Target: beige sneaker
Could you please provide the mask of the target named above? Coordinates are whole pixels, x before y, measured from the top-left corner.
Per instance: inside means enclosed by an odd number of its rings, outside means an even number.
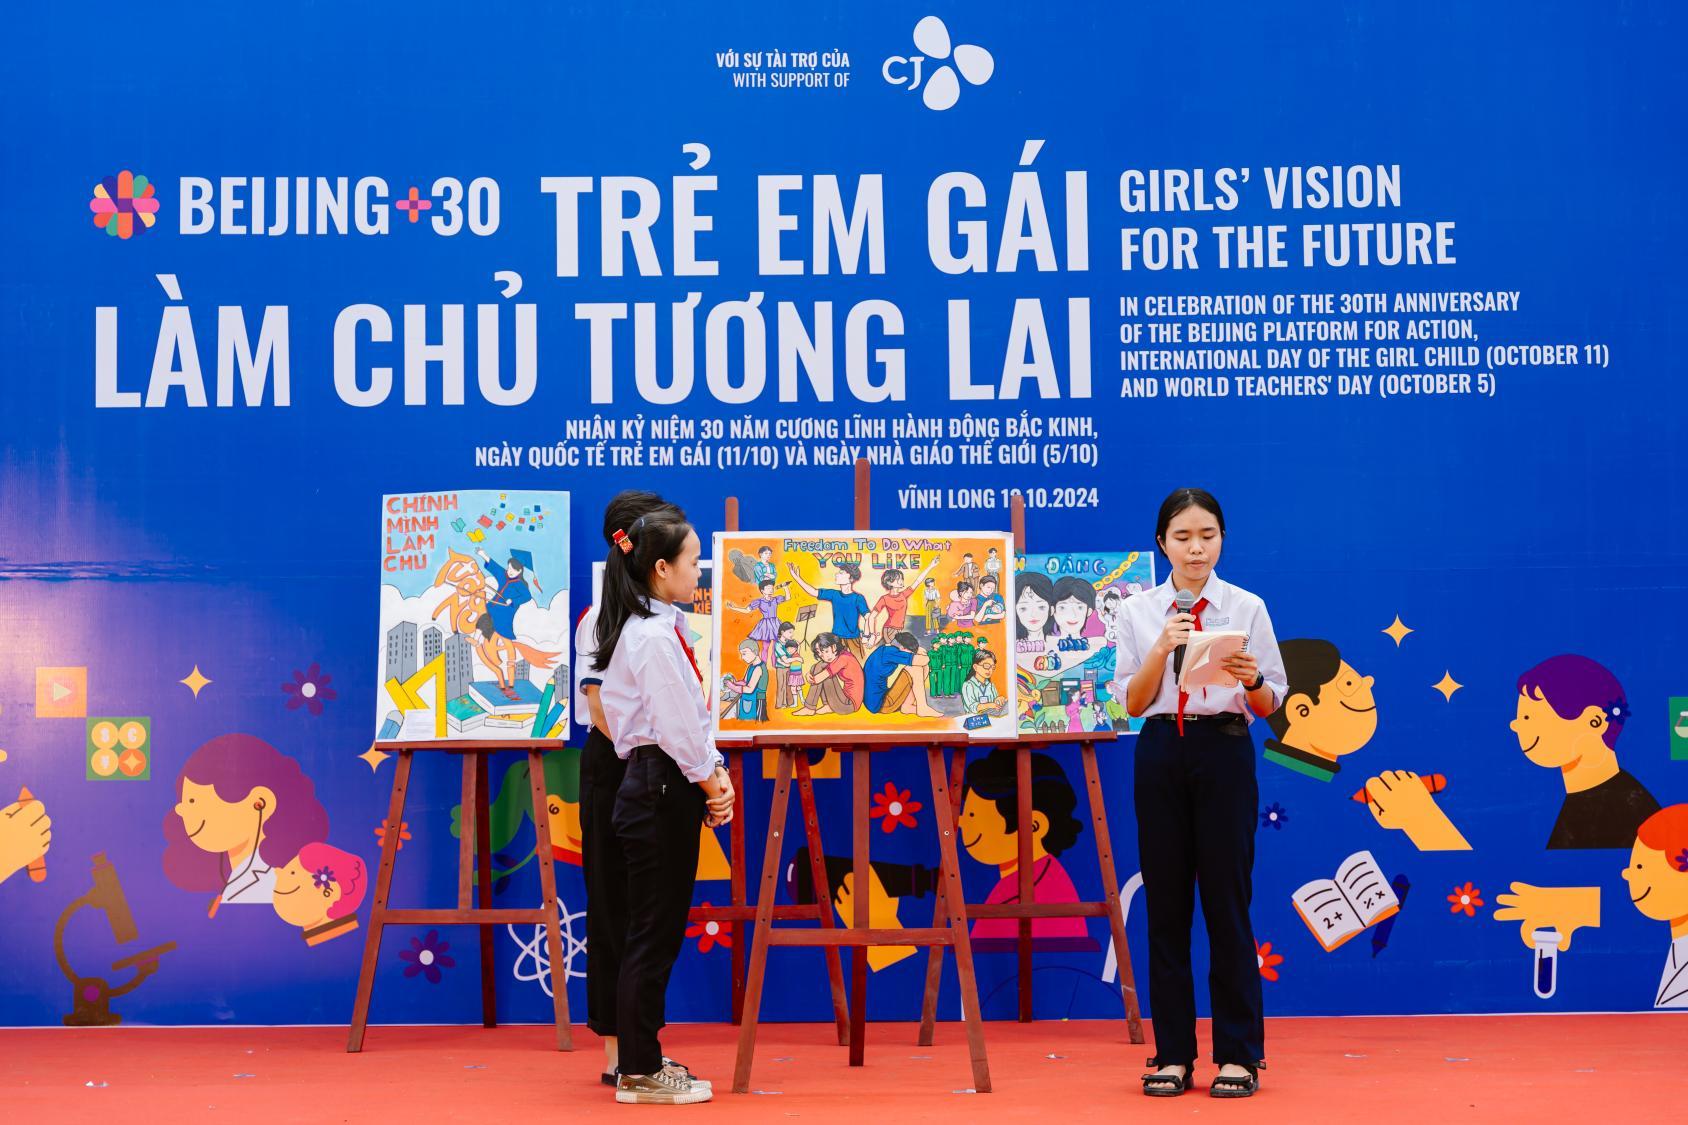
[[[655,1074],[639,1076],[621,1075],[617,1083],[616,1098],[617,1103],[636,1104],[683,1105],[710,1101],[713,1095],[712,1088],[697,1085],[681,1073],[666,1067]]]
[[[671,1071],[688,1080],[695,1086],[699,1086],[712,1090],[712,1082],[694,1075],[685,1065],[665,1056],[663,1060],[663,1071]]]

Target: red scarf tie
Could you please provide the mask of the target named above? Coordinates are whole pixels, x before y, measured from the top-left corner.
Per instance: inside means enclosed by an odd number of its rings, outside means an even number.
[[[684,652],[700,683],[703,681],[701,671],[696,661],[694,652],[687,639],[683,619],[676,622],[675,631]]]
[[[1184,733],[1183,723],[1186,705],[1189,698],[1189,693],[1181,689],[1178,693],[1177,718],[1177,728],[1180,738]],[[1205,597],[1197,601],[1192,607],[1191,612],[1195,618],[1193,626],[1194,631],[1203,631],[1201,615],[1209,605]],[[1180,661],[1180,672],[1182,665]]]

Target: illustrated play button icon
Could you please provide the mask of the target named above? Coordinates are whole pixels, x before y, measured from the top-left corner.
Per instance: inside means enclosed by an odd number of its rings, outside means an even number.
[[[87,671],[85,667],[41,667],[36,669],[36,714],[38,718],[84,718],[87,712]]]

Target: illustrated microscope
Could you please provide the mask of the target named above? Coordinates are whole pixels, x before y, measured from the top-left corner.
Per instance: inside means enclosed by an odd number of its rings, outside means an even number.
[[[102,851],[92,856],[92,885],[89,891],[69,903],[57,921],[54,937],[54,948],[59,967],[72,986],[72,1011],[62,1018],[65,1026],[107,1026],[120,1024],[122,1017],[110,1010],[110,999],[130,993],[157,970],[160,957],[176,948],[174,940],[115,961],[110,967],[113,973],[134,969],[136,976],[115,988],[104,978],[83,976],[72,967],[65,953],[64,938],[67,923],[75,912],[85,907],[92,907],[104,912],[116,943],[126,944],[138,938],[137,929],[114,868]]]

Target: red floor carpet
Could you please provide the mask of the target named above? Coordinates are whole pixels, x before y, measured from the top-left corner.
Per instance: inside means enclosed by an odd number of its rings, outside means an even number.
[[[870,1025],[866,1068],[851,1070],[828,1025],[762,1025],[750,1096],[729,1093],[736,1029],[718,1025],[670,1027],[664,1048],[719,1086],[713,1104],[660,1110],[694,1120],[850,1122],[854,1125],[898,1125],[910,1121],[1044,1121],[1215,1118],[1256,1122],[1613,1122],[1632,1125],[1688,1119],[1688,1089],[1681,1078],[1688,1017],[1660,1015],[1542,1017],[1280,1019],[1268,1021],[1269,1068],[1253,1101],[1216,1102],[1201,1087],[1178,1099],[1146,1100],[1138,1082],[1147,1048],[1126,1044],[1120,1023],[990,1023],[986,1033],[995,1093],[972,1095],[962,1030],[946,1024],[935,1048],[915,1048],[913,1025]],[[346,1055],[340,1028],[0,1030],[0,1102],[7,1120],[21,1123],[98,1122],[104,1125],[217,1121],[249,1125],[330,1122],[569,1122],[659,1110],[619,1105],[597,1079],[603,1055],[597,1037],[578,1027],[574,1054],[548,1051],[549,1027],[371,1027],[363,1054]]]

